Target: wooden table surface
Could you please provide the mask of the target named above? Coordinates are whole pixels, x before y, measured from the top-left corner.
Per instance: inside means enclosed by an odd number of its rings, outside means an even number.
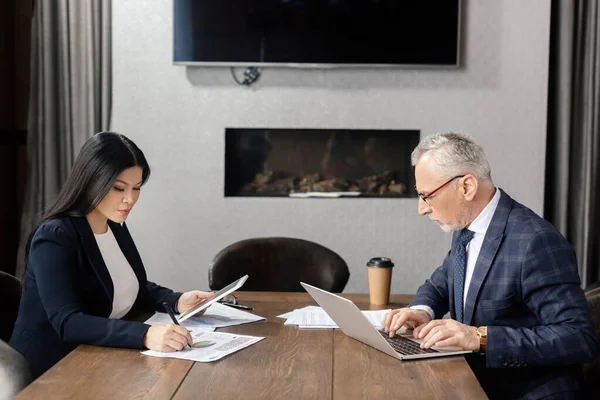
[[[142,355],[139,350],[110,348],[81,345],[18,395],[17,399],[41,398],[46,399],[127,399],[138,398],[175,399],[200,399],[204,398],[225,399],[366,399],[477,399],[486,397],[478,382],[462,356],[413,361],[400,361],[362,343],[348,337],[339,329],[300,330],[296,327],[283,325],[284,320],[276,316],[294,309],[316,304],[307,293],[236,292],[239,302],[254,307],[253,313],[265,317],[266,321],[219,329],[220,331],[267,337],[266,339],[216,362],[204,363]],[[363,309],[397,308],[406,305],[411,297],[406,295],[392,295],[391,304],[385,308],[369,305],[367,295],[343,294]]]

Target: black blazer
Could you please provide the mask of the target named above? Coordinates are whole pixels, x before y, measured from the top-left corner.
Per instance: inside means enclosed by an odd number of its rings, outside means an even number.
[[[107,318],[111,314],[114,291],[113,283],[90,227],[85,217],[65,217],[46,222],[38,228],[33,238],[29,254],[23,291],[18,316],[10,342],[11,346],[21,353],[28,361],[34,377],[39,376],[80,344],[143,349],[143,337],[150,326],[142,323]],[[139,283],[139,292],[133,308],[149,311],[163,310],[162,302],[167,301],[173,308],[181,294],[147,281],[146,273],[139,254],[125,224],[121,225],[109,221],[109,225],[124,255],[134,271]]]

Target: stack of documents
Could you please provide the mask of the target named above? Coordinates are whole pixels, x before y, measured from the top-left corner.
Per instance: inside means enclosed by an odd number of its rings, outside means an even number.
[[[245,311],[240,310],[217,303],[213,303],[206,311],[203,315],[196,317],[191,317],[181,323],[181,325],[191,331],[198,329],[213,331],[217,328],[226,327],[264,320],[264,318]],[[146,324],[153,325],[164,323],[171,323],[172,321],[167,313],[156,312],[152,317],[145,321]]]
[[[302,329],[327,329],[338,328],[337,324],[335,323],[321,307],[313,306],[308,306],[301,309],[297,309],[287,313],[277,316],[280,318],[286,318],[284,325],[295,325]],[[387,309],[388,310],[371,310],[361,311],[371,323],[374,326],[379,329],[381,328],[381,323],[386,313],[391,310]]]

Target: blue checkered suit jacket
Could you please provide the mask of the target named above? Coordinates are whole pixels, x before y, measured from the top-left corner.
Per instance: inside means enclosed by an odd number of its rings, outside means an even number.
[[[535,399],[551,396],[568,399],[577,392],[579,385],[579,364],[592,360],[599,348],[588,307],[580,283],[575,255],[571,246],[551,224],[501,191],[500,201],[485,236],[473,274],[464,308],[464,324],[488,327],[487,355],[472,354],[466,358],[489,397]],[[410,305],[427,305],[434,311],[436,318],[440,318],[449,311],[455,319],[453,284],[453,262],[458,232],[453,235],[452,247],[442,264],[419,289]]]

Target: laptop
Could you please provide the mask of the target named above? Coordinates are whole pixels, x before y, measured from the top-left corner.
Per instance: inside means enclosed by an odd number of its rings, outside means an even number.
[[[401,360],[407,360],[429,358],[463,354],[472,352],[463,350],[457,347],[437,347],[433,346],[429,349],[420,349],[421,340],[412,338],[412,334],[397,335],[392,338],[386,333],[375,328],[352,301],[305,283],[301,282],[302,286],[336,323],[346,335],[377,349],[391,356]]]

